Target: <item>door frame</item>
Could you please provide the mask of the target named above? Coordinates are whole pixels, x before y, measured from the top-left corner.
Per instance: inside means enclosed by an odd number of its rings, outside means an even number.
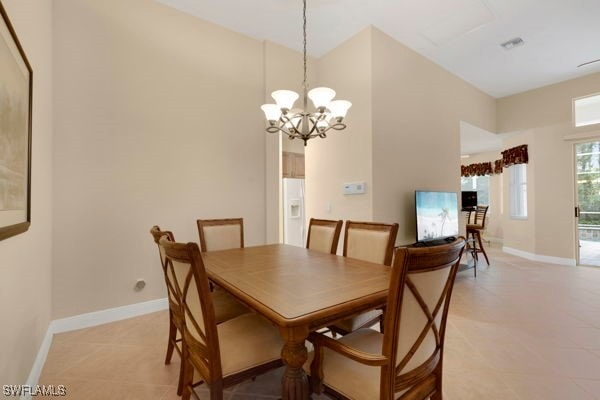
[[[572,143],[572,150],[573,184],[573,210],[574,216],[573,220],[575,257],[576,266],[580,266],[580,252],[579,225],[579,209],[578,186],[577,152],[577,145],[582,143],[586,143],[589,141],[578,141]]]

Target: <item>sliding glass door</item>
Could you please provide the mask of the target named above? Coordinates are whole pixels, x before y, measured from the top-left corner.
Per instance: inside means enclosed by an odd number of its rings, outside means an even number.
[[[580,143],[575,145],[576,201],[575,217],[577,218],[577,240],[579,244],[578,261],[578,265],[585,265],[600,266],[600,142],[596,142]]]

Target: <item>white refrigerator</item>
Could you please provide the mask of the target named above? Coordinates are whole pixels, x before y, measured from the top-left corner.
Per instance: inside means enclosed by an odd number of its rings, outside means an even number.
[[[304,203],[304,179],[283,178],[283,208],[284,206],[283,217],[284,243],[301,247],[304,247],[306,242],[306,223]]]

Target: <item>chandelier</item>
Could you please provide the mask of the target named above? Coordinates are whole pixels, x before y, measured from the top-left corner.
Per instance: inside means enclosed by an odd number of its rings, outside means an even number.
[[[318,87],[308,91],[307,78],[307,55],[306,24],[306,0],[303,0],[303,69],[304,73],[303,80],[303,109],[294,109],[293,105],[300,96],[295,92],[290,90],[276,90],[271,95],[277,104],[265,104],[260,107],[264,111],[268,124],[266,131],[272,133],[282,132],[292,140],[296,138],[303,140],[305,147],[308,140],[316,137],[325,138],[328,130],[342,130],[346,128],[343,120],[352,104],[345,100],[333,100],[336,94],[335,90],[325,87]],[[308,110],[308,97],[312,102],[315,109],[314,113]]]

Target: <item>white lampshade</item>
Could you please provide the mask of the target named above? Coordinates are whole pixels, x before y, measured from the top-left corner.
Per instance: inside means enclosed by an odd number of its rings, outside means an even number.
[[[335,91],[329,88],[325,87],[319,87],[313,89],[308,92],[308,96],[312,101],[315,107],[315,108],[326,107],[329,102],[335,97],[336,93]]]
[[[261,106],[261,108],[264,112],[267,120],[272,121],[278,121],[281,115],[281,110],[279,106],[275,104],[265,104]]]
[[[278,90],[271,93],[271,95],[276,102],[278,107],[281,109],[288,109],[288,110],[292,108],[295,102],[300,96],[295,92],[290,90]]]
[[[344,100],[334,100],[336,101],[331,101],[327,106],[327,107],[330,111],[332,116],[335,118],[341,118],[345,117],[349,108],[351,107],[352,103],[348,101]]]

